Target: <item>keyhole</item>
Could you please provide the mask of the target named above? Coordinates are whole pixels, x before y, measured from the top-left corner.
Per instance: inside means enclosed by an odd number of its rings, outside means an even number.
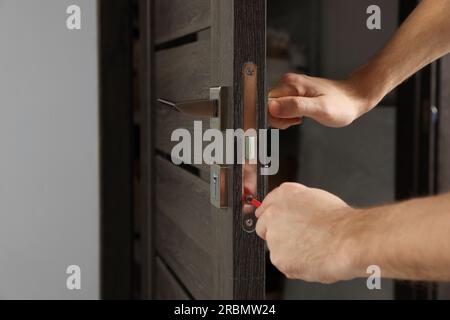
[[[213,176],[214,192],[214,198],[217,199],[218,197],[218,182],[217,184],[218,177],[215,173]]]

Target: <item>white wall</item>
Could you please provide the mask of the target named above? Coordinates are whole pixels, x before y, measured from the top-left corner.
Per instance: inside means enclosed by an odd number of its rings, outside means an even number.
[[[98,118],[97,23],[96,0],[0,0],[0,299],[28,299],[33,298],[90,299],[99,297],[99,159]],[[82,291],[69,291],[66,287],[66,267],[74,263],[82,268]],[[66,27],[66,9],[71,3],[82,7],[82,31],[69,31]]]

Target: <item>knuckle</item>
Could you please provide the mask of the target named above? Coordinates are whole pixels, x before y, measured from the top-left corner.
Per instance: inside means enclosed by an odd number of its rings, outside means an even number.
[[[314,99],[314,102],[312,106],[308,106],[310,107],[314,107],[315,111],[315,113],[320,114],[325,112],[328,111],[327,105],[328,106],[329,104],[328,99],[325,97],[319,96]]]
[[[296,183],[288,182],[286,182],[280,185],[280,191],[284,193],[284,194],[288,193],[293,192],[303,191],[305,188],[304,186]]]
[[[333,118],[332,117],[332,108],[329,103],[325,102],[327,101],[323,101],[319,103],[319,115],[324,118],[327,119]]]
[[[280,189],[281,191],[285,191],[289,189],[290,189],[290,188],[292,184],[288,182],[285,182],[280,185]]]
[[[281,80],[284,83],[288,84],[295,83],[298,79],[299,77],[300,76],[294,73],[288,73],[284,75],[283,76]]]

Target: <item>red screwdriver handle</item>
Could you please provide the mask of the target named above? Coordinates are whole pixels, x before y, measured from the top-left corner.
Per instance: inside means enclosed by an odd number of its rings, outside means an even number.
[[[245,198],[246,202],[251,205],[255,207],[255,208],[259,208],[260,207],[262,203],[256,199],[251,195],[247,195]]]

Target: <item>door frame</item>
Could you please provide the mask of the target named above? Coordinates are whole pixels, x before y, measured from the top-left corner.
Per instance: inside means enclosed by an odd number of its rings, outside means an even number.
[[[154,191],[154,185],[156,180],[154,174],[155,155],[154,142],[154,129],[155,109],[156,97],[152,96],[155,91],[153,70],[154,70],[154,40],[153,32],[154,28],[153,23],[154,19],[152,18],[154,2],[150,0],[139,0],[139,13],[140,61],[139,85],[140,91],[141,130],[140,149],[141,160],[140,164],[141,176],[141,187],[140,191],[141,206],[143,221],[143,228],[141,233],[142,245],[142,263],[141,296],[144,299],[154,299],[154,273],[156,261],[156,253],[153,236],[155,234],[154,229],[153,212],[155,212]]]
[[[132,299],[134,290],[133,280],[136,275],[133,262],[134,233],[133,228],[134,195],[133,180],[133,118],[132,107],[133,103],[132,76],[133,71],[132,60],[132,0],[98,0],[98,8],[99,22],[98,26],[99,34],[100,132],[100,149],[101,213],[100,217],[101,233],[100,271],[101,275],[100,288],[102,299]]]

